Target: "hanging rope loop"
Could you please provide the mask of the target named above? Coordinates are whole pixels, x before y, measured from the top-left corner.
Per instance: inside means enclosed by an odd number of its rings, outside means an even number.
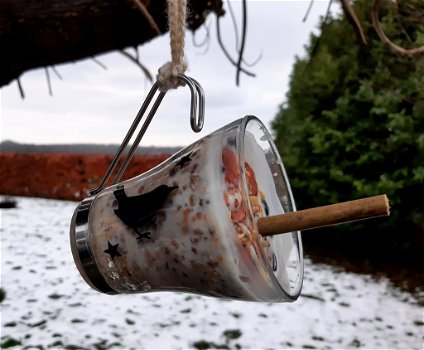
[[[186,22],[186,0],[168,0],[168,19],[170,35],[171,56],[172,60],[166,63],[158,70],[157,81],[160,91],[165,92],[171,89],[175,89],[185,84],[181,79],[178,79],[178,75],[186,73],[187,68],[187,64],[184,59],[185,34]]]

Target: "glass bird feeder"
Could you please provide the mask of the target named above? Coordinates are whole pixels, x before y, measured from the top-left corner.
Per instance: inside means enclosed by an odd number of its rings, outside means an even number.
[[[128,135],[100,186],[76,208],[71,225],[71,248],[78,270],[89,285],[100,292],[111,294],[170,291],[187,292],[216,297],[252,301],[283,302],[296,300],[300,293],[303,279],[303,257],[300,231],[265,238],[258,233],[257,223],[258,218],[294,211],[295,205],[283,164],[270,134],[260,120],[252,116],[240,119],[206,136],[175,154],[158,166],[129,180],[118,182],[131,158],[131,152],[112,185],[106,187],[104,183],[145,111],[143,106]],[[196,117],[195,93],[199,93],[200,109],[204,108],[202,91],[197,82],[184,76],[192,92],[192,127],[201,126],[204,122]],[[137,146],[147,127],[139,133],[133,148]],[[158,103],[146,120],[147,126],[157,109]],[[160,94],[157,101],[163,98]]]

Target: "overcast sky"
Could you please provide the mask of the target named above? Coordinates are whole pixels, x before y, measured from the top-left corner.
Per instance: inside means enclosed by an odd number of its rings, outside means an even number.
[[[316,29],[320,16],[324,15],[329,1],[315,1],[307,22],[302,22],[310,1],[293,1],[248,1],[248,27],[245,60],[252,63],[261,54],[261,59],[255,66],[247,68],[256,74],[256,79],[242,74],[240,87],[235,86],[235,69],[225,57],[217,43],[214,15],[210,16],[210,42],[208,47],[194,47],[192,34],[187,31],[185,51],[189,66],[187,74],[201,83],[206,93],[206,112],[204,130],[198,134],[192,132],[189,122],[190,93],[188,87],[170,91],[165,97],[142,142],[143,146],[184,146],[233,121],[248,114],[256,115],[268,126],[276,114],[279,104],[284,101],[290,73],[296,55],[302,56],[311,31]],[[96,56],[107,67],[105,71],[91,59],[55,66],[64,80],[59,80],[50,69],[53,92],[53,96],[49,95],[44,69],[38,69],[25,73],[21,78],[26,97],[22,101],[15,81],[1,89],[1,140],[11,140],[19,142],[43,144],[60,143],[120,143],[139,109],[151,85],[143,75],[140,69],[119,53],[112,53]],[[165,35],[138,48],[142,61],[155,76],[157,69],[170,59],[169,36]],[[234,32],[228,10],[223,22],[222,32],[228,48],[235,57]],[[202,42],[207,31],[201,29],[196,32],[195,41]],[[240,23],[240,1],[232,1],[233,7]],[[338,10],[336,2],[332,9]]]

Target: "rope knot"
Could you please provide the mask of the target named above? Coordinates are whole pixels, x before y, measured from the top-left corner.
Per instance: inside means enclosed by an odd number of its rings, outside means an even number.
[[[158,71],[157,79],[158,87],[161,92],[166,92],[171,89],[175,89],[181,86],[185,86],[185,82],[177,77],[180,74],[184,74],[187,68],[187,65],[184,61],[177,64],[170,62],[165,63]]]
[[[187,64],[184,59],[185,30],[186,26],[186,0],[168,0],[168,18],[170,35],[171,53],[172,61],[166,63],[158,70],[157,81],[160,92],[166,92],[171,89],[175,89],[181,86],[185,86],[184,82],[176,77],[180,74],[184,74],[187,68]]]

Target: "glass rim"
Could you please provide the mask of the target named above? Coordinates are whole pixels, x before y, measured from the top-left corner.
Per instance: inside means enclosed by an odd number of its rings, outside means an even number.
[[[240,119],[239,130],[237,138],[237,150],[242,172],[243,191],[248,197],[248,188],[246,176],[245,159],[245,153],[244,140],[248,124],[254,121],[259,125],[263,127],[262,130],[268,137],[267,141],[272,149],[274,155],[277,159],[283,176],[284,187],[286,188],[290,203],[294,211],[296,211],[296,207],[289,180],[279,153],[270,133],[261,120],[255,116],[251,115],[246,115],[245,117]],[[275,275],[270,265],[266,260],[264,252],[256,238],[254,240],[256,244],[252,245],[255,251],[261,259],[265,267],[268,274],[273,280],[287,299],[294,302],[299,296],[302,289],[304,272],[304,265],[302,241],[300,231],[290,232],[291,235],[296,235],[298,240],[299,257],[300,271],[299,282],[292,294],[285,290],[279,280]],[[253,218],[253,212],[251,204],[249,200],[246,200],[248,207],[248,212],[249,218],[255,227],[258,234],[259,235],[256,222]]]

